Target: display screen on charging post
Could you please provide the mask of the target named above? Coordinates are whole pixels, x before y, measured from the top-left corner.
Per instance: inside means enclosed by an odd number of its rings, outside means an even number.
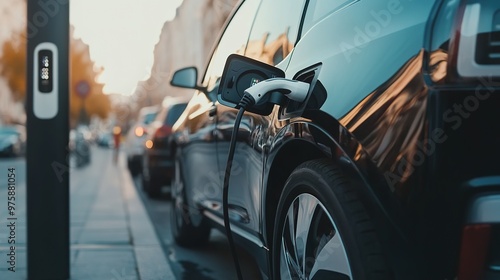
[[[48,50],[40,50],[38,54],[39,61],[38,62],[38,67],[39,73],[38,77],[39,81],[38,85],[39,87],[39,91],[43,93],[47,93],[52,92],[53,88],[53,55],[52,51]]]

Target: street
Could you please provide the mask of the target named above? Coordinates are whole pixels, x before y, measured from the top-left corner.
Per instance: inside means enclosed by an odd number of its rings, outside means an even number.
[[[236,276],[233,266],[233,261],[225,235],[216,230],[212,229],[210,241],[205,247],[198,249],[189,249],[183,248],[175,244],[172,237],[170,229],[170,219],[171,203],[168,194],[163,193],[162,197],[155,199],[149,198],[146,193],[142,191],[140,175],[134,178],[134,182],[149,215],[154,225],[159,238],[177,279],[198,279],[202,280],[229,279],[234,279]],[[243,250],[239,250],[238,255],[242,271],[247,279],[261,279],[259,271],[251,257]]]
[[[119,256],[129,249],[129,237],[125,224],[127,218],[120,216],[111,217],[115,222],[104,221],[108,218],[97,214],[96,207],[101,209],[120,205],[114,202],[113,183],[118,183],[119,178],[108,178],[103,171],[113,171],[112,150],[92,147],[91,164],[77,169],[70,164],[71,220],[72,263],[78,262],[83,253],[78,253],[74,250],[90,248],[95,251],[98,246],[102,253],[115,250]],[[213,229],[209,245],[199,249],[185,249],[174,244],[170,231],[170,201],[167,194],[158,199],[151,199],[142,191],[140,175],[132,179],[161,243],[162,250],[171,267],[176,279],[235,279],[232,257],[225,236]],[[7,187],[7,173],[10,168],[15,168],[17,202],[15,215],[17,219],[16,224],[16,275],[8,271],[7,255],[9,247],[9,231],[2,228],[0,232],[0,279],[23,279],[26,272],[26,165],[24,158],[0,158],[0,203],[1,209],[0,213],[1,225],[5,224],[8,218],[7,203],[8,192]],[[141,278],[133,270],[133,257],[122,257],[123,262],[112,267],[107,267],[105,263],[101,263],[99,269],[114,279],[165,279],[163,278]],[[260,273],[254,262],[246,252],[239,250],[240,263],[246,279],[261,279]],[[85,271],[73,269],[71,273],[73,279],[94,279]],[[93,224],[89,229],[89,219],[94,219]],[[95,195],[99,192],[104,193],[104,200],[102,195]],[[94,262],[99,263],[102,261],[96,258]],[[99,187],[105,181],[104,188]],[[102,247],[105,243],[108,249]]]

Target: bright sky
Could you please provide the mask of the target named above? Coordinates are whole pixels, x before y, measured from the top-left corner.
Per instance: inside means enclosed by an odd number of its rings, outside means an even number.
[[[159,36],[164,23],[174,18],[176,9],[182,2],[182,0],[71,0],[70,5],[70,21],[75,27],[75,36],[81,39],[90,46],[91,59],[95,61],[96,65],[104,67],[104,71],[99,81],[106,84],[104,88],[105,93],[118,93],[126,95],[132,94],[139,80],[145,80],[149,75],[153,62],[153,53],[155,44],[159,41]]]

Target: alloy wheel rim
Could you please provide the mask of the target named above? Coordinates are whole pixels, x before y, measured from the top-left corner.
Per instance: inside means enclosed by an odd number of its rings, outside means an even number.
[[[289,206],[282,229],[281,236],[279,263],[281,279],[330,279],[334,276],[339,279],[352,279],[352,275],[344,243],[331,216],[321,202],[315,196],[305,193],[296,197]]]

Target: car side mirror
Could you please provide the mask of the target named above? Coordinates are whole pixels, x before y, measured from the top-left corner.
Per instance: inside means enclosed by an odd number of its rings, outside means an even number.
[[[188,67],[180,69],[175,72],[174,73],[171,79],[170,84],[173,86],[184,88],[195,89],[203,91],[205,91],[205,88],[198,86],[197,82],[198,78],[197,68],[193,66],[194,67]]]
[[[250,58],[235,54],[233,54],[228,57],[220,82],[218,93],[218,101],[223,105],[233,108],[237,108],[240,101],[243,96],[246,89],[264,80],[271,78],[281,78],[285,77],[285,73],[281,69]],[[269,115],[273,108],[274,104],[279,104],[283,102],[281,94],[269,94],[266,100],[264,100],[247,109],[247,111],[262,115]]]

